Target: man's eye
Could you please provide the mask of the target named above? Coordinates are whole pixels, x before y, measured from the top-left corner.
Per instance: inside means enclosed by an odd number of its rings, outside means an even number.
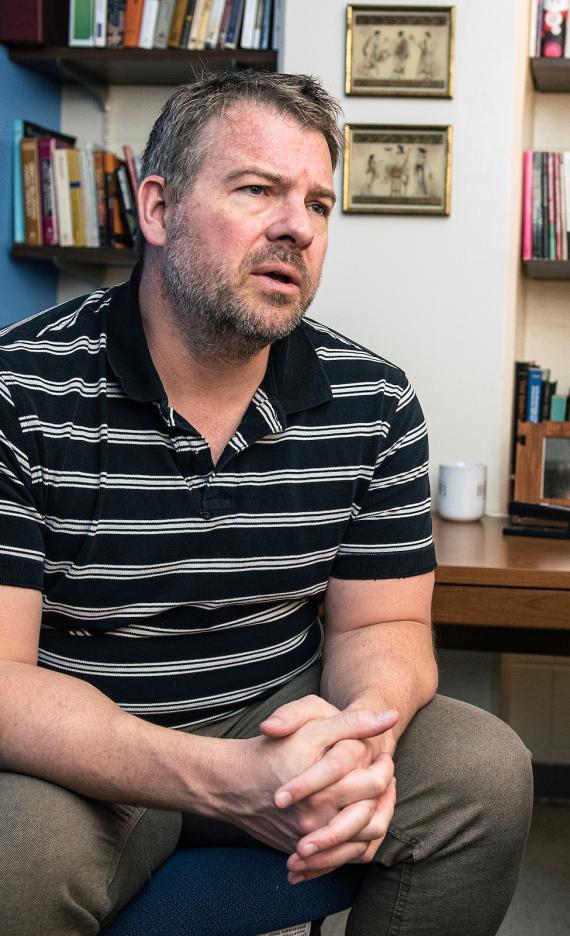
[[[320,215],[324,217],[328,217],[330,210],[327,206],[321,203],[312,203],[310,206],[311,210]]]
[[[251,184],[244,187],[244,190],[248,192],[253,195],[262,195],[265,191],[265,187],[261,185],[257,184]]]

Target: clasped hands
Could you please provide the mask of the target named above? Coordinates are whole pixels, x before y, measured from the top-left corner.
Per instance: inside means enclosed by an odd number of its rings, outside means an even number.
[[[312,695],[281,706],[259,726],[263,734],[247,743],[254,745],[260,783],[252,833],[265,843],[288,853],[288,881],[293,884],[328,873],[343,864],[369,862],[384,839],[393,814],[396,798],[393,760],[389,753],[373,754],[373,739],[390,730],[398,721],[398,712],[392,711],[375,714],[366,709],[341,711],[323,699]],[[264,791],[273,790],[271,802],[264,804]],[[268,784],[267,769],[274,778]]]

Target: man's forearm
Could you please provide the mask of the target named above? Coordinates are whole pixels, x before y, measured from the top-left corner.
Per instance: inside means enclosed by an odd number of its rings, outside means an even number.
[[[214,787],[213,775],[223,772],[220,759],[232,753],[228,747],[239,742],[207,738],[156,726],[127,713],[87,682],[28,664],[4,662],[0,666],[0,768],[33,775],[68,788],[80,794],[105,800],[208,814],[210,807],[209,791]]]
[[[326,635],[321,690],[322,696],[340,709],[366,708],[375,711],[397,709],[400,717],[396,727],[375,741],[373,747],[379,754],[383,749],[392,754],[397,741],[417,711],[434,696],[437,686],[437,670],[429,626],[421,622],[398,621],[394,623],[373,624],[351,631]]]

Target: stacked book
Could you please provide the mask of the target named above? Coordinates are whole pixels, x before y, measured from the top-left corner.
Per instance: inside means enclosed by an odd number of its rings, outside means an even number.
[[[280,8],[283,0],[70,0],[69,23],[69,45],[76,46],[117,47],[155,49],[171,48],[196,50],[213,49],[251,49],[266,50],[277,47],[281,21]]]
[[[32,246],[91,247],[107,247],[124,248],[132,246],[137,227],[135,194],[137,189],[140,163],[129,145],[124,145],[124,160],[92,144],[77,147],[75,138],[18,118],[14,125],[13,145],[14,151],[14,241]]]
[[[567,260],[569,253],[570,229],[570,152],[549,152],[525,151],[523,155],[523,215],[522,254],[523,260],[541,259],[554,260]]]
[[[536,423],[544,421],[567,421],[569,416],[568,396],[557,394],[557,381],[551,381],[550,370],[539,366],[535,362],[517,361],[515,365],[515,404],[514,408],[517,421],[523,421]]]
[[[529,57],[560,58],[570,58],[570,29],[568,25],[568,3],[564,0],[531,0],[531,15],[529,41]]]

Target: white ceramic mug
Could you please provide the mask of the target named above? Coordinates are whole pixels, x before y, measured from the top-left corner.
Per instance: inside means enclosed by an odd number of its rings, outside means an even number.
[[[438,512],[442,519],[460,521],[472,521],[480,519],[485,512],[486,482],[487,467],[481,463],[457,461],[439,465],[438,500]]]

